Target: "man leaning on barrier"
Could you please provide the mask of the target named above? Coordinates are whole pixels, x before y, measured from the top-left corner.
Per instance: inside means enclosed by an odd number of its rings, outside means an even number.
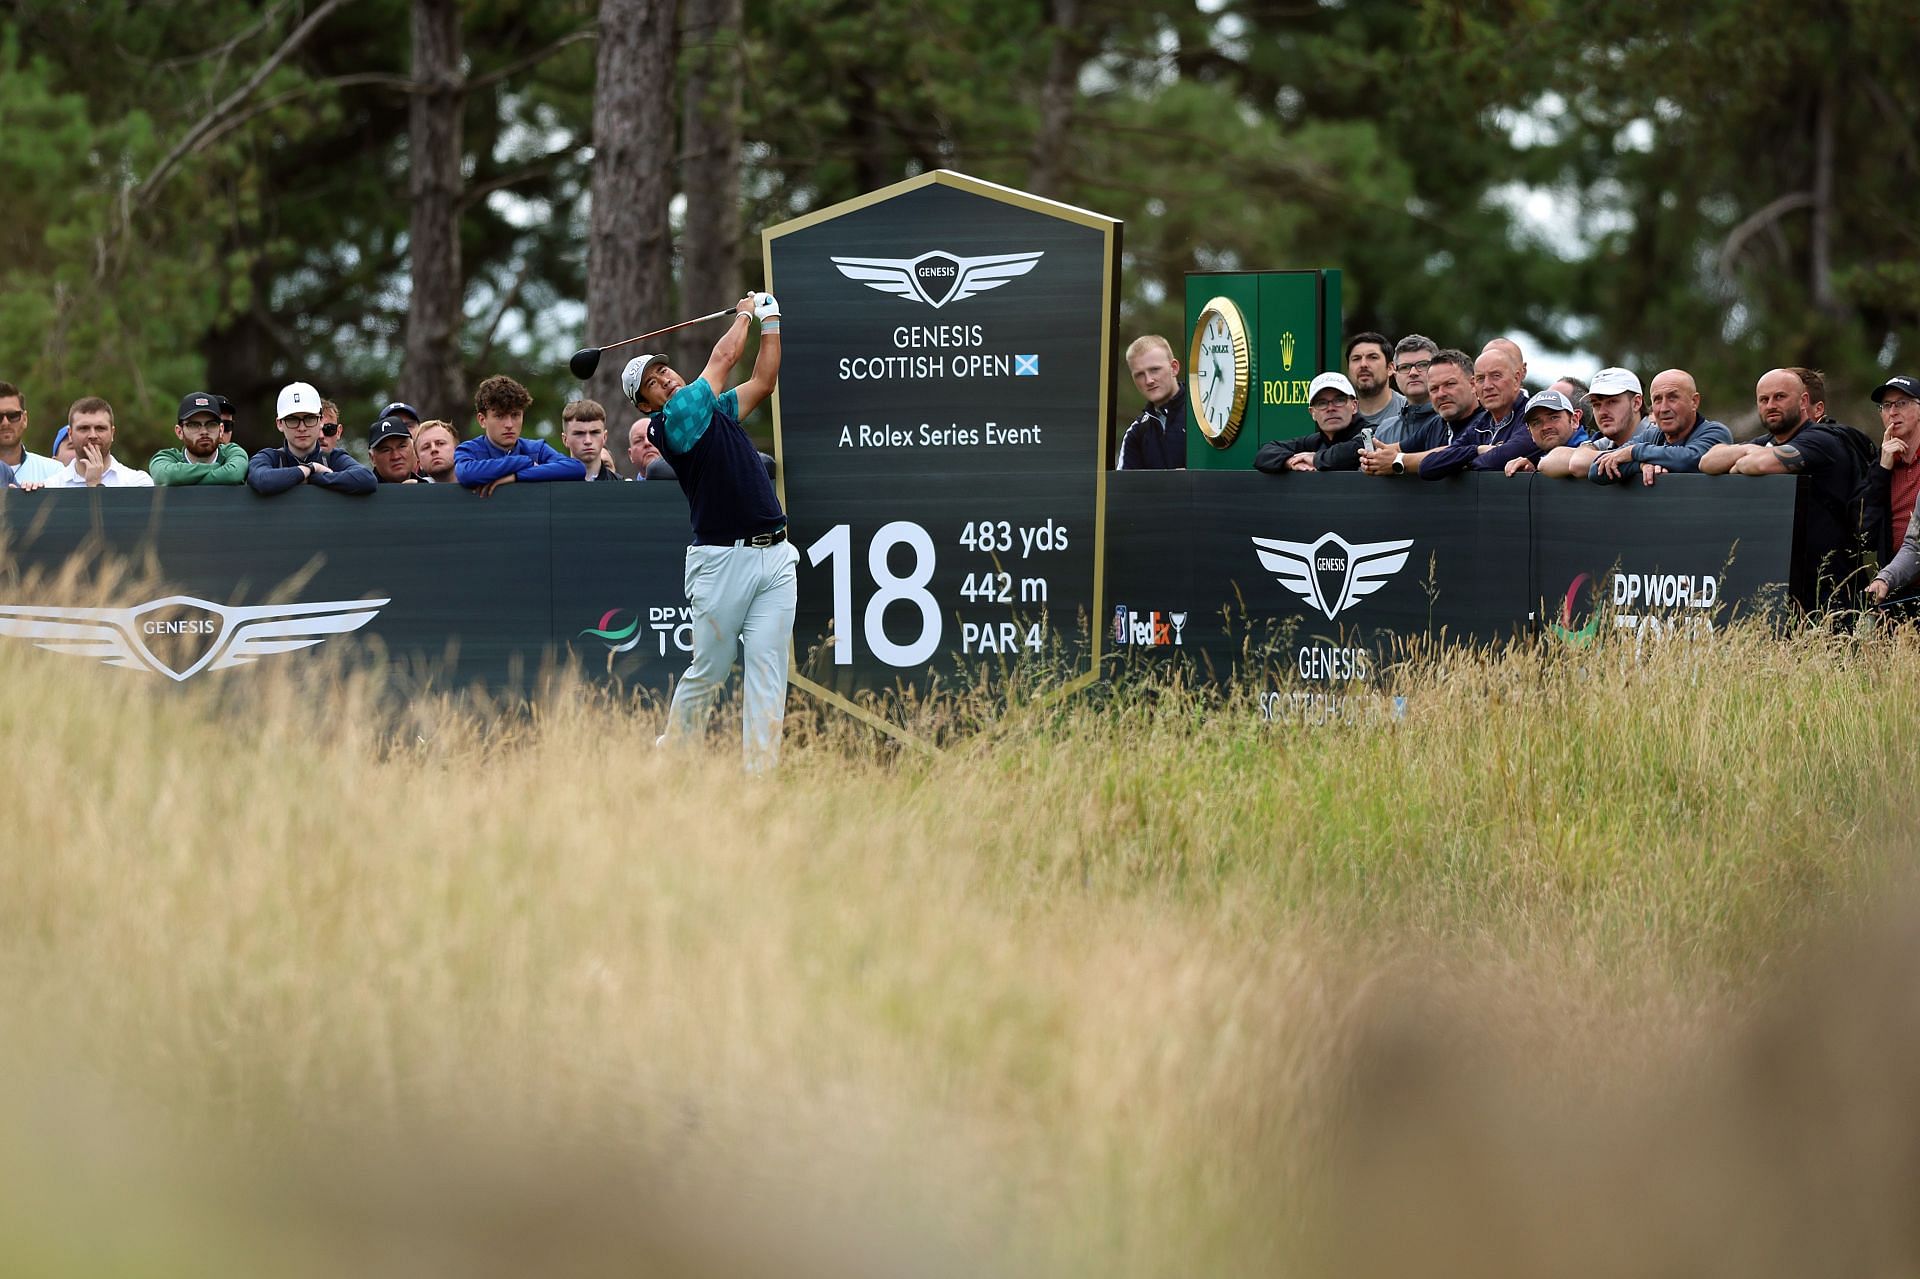
[[[1920,576],[1920,510],[1920,459],[1915,456],[1920,444],[1920,378],[1897,374],[1872,392],[1886,427],[1875,486],[1892,508],[1886,517],[1900,549],[1865,589],[1870,600],[1876,604],[1908,592]]]
[[[1581,422],[1580,407],[1559,390],[1550,389],[1531,396],[1523,416],[1527,433],[1481,455],[1470,464],[1471,469],[1501,471],[1508,476],[1535,471],[1541,459],[1554,450],[1584,443],[1587,437]]]
[[[435,419],[421,423],[413,433],[414,446],[417,460],[417,473],[422,483],[429,484],[456,484],[456,451],[459,441],[451,423]]]
[[[196,392],[184,397],[179,406],[175,431],[181,447],[161,449],[149,461],[148,471],[156,486],[215,485],[239,485],[245,483],[248,466],[247,454],[241,446],[220,443],[224,431],[219,397],[207,392]]]
[[[1527,399],[1521,387],[1521,367],[1506,346],[1489,346],[1473,362],[1473,389],[1479,408],[1455,431],[1449,444],[1422,457],[1417,468],[1421,479],[1439,479],[1471,468],[1489,469],[1478,464],[1497,449],[1500,465],[1531,445],[1522,416]]]
[[[104,398],[89,396],[75,401],[68,413],[70,437],[75,449],[75,458],[45,486],[49,488],[152,487],[153,481],[145,471],[123,466],[111,453],[116,433],[113,409]],[[22,483],[22,488],[38,487]]]
[[[1811,492],[1797,553],[1806,556],[1805,571],[1795,575],[1809,587],[1795,598],[1806,609],[1853,605],[1866,552],[1883,543],[1885,525],[1863,525],[1863,495],[1871,489],[1875,450],[1860,432],[1837,423],[1823,424],[1811,418],[1814,402],[1807,383],[1795,369],[1776,368],[1763,375],[1755,386],[1756,405],[1766,434],[1758,443],[1716,445],[1701,461],[1701,471],[1711,474],[1760,475],[1791,474],[1807,476]]]
[[[1359,449],[1366,424],[1357,412],[1357,398],[1352,383],[1343,374],[1328,372],[1315,376],[1310,385],[1308,406],[1316,428],[1310,435],[1266,443],[1255,453],[1254,468],[1273,475],[1287,471],[1354,470],[1359,466]]]
[[[496,375],[483,380],[475,392],[476,418],[483,435],[462,442],[456,450],[456,478],[463,487],[484,497],[492,495],[501,485],[519,482],[576,481],[585,480],[585,466],[542,441],[523,438],[524,413],[533,400],[526,388],[511,377]]]
[[[1626,444],[1641,427],[1644,409],[1642,386],[1637,375],[1622,367],[1608,367],[1595,374],[1587,389],[1586,404],[1594,423],[1584,443],[1551,450],[1538,464],[1539,473],[1550,478],[1585,478],[1600,455]]]
[[[1449,426],[1432,403],[1428,381],[1428,372],[1440,349],[1431,339],[1419,334],[1411,334],[1402,338],[1393,348],[1393,373],[1397,388],[1407,400],[1393,424],[1376,423],[1375,442],[1397,444],[1409,452],[1423,452],[1445,445],[1450,435]]]
[[[1377,443],[1376,448],[1359,453],[1360,469],[1366,474],[1379,476],[1423,473],[1427,459],[1444,451],[1478,414],[1478,400],[1472,388],[1473,360],[1464,351],[1450,348],[1440,350],[1431,357],[1425,374],[1431,403],[1438,416],[1438,430],[1426,438],[1438,440],[1430,448],[1418,448],[1410,438],[1400,442]]]
[[[1125,356],[1131,378],[1147,402],[1142,411],[1126,429],[1119,444],[1117,470],[1185,469],[1188,396],[1178,363],[1166,338],[1158,335],[1146,335],[1135,339],[1128,347]]]
[[[1630,482],[1637,476],[1645,486],[1653,484],[1657,475],[1672,472],[1691,473],[1701,471],[1703,459],[1716,447],[1731,444],[1732,433],[1724,424],[1699,415],[1700,396],[1692,375],[1683,370],[1669,369],[1655,376],[1650,387],[1651,420],[1624,442],[1601,453],[1590,466],[1588,476],[1598,483]]]
[[[369,454],[372,468],[379,484],[397,484],[416,483],[416,455],[410,428],[412,424],[401,416],[384,416],[374,423],[369,431]]]
[[[373,492],[378,483],[372,471],[343,450],[325,446],[322,433],[321,398],[311,383],[294,382],[281,389],[276,402],[276,423],[285,443],[260,450],[249,459],[247,485],[262,496],[275,496],[305,484],[342,493],[361,495]]]

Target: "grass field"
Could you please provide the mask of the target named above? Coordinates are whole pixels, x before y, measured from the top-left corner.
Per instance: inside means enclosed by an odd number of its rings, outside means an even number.
[[[1250,701],[1163,685],[1008,711],[991,732],[938,755],[902,752],[797,697],[779,775],[743,780],[729,724],[711,755],[653,751],[661,715],[562,684],[531,715],[418,704],[393,719],[363,675],[244,672],[245,701],[0,644],[10,801],[0,895],[0,1273],[65,1275],[980,1274],[1912,1274],[1919,1267],[1920,1111],[1908,1048],[1920,1047],[1919,946],[1906,887],[1920,742],[1910,725],[1920,642],[1726,632],[1706,644],[1456,653],[1395,674],[1406,718],[1369,727],[1266,724]]]

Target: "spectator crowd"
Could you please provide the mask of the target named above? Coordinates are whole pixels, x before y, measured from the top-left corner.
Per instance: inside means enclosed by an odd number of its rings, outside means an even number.
[[[89,395],[72,402],[45,455],[27,448],[31,421],[24,391],[0,379],[0,487],[29,491],[54,488],[244,485],[267,497],[305,484],[346,494],[366,494],[385,484],[454,484],[487,497],[506,483],[622,480],[609,449],[607,413],[600,403],[586,398],[564,406],[563,452],[522,434],[532,395],[514,378],[497,375],[480,382],[474,396],[474,434],[465,440],[453,421],[423,418],[411,404],[390,402],[368,430],[366,463],[344,448],[338,408],[304,380],[287,384],[277,395],[275,424],[283,442],[251,454],[233,441],[235,410],[229,398],[210,392],[193,392],[180,400],[174,432],[179,445],[160,450],[139,470],[115,455],[115,412],[106,399]],[[642,415],[626,428],[624,442],[638,480],[675,479],[674,471],[649,438],[650,415]]]
[[[1799,475],[1807,479],[1800,553],[1807,561],[1805,605],[1847,607],[1902,598],[1920,581],[1920,378],[1892,375],[1871,391],[1884,425],[1880,442],[1828,415],[1824,374],[1805,367],[1772,368],[1755,383],[1759,435],[1737,443],[1727,425],[1704,415],[1695,379],[1683,369],[1661,370],[1646,384],[1629,368],[1605,367],[1586,380],[1567,376],[1530,395],[1523,351],[1508,339],[1493,339],[1475,357],[1416,333],[1394,341],[1377,332],[1362,332],[1345,345],[1345,372],[1321,372],[1308,387],[1313,432],[1260,444],[1253,465],[1268,474],[1350,471],[1373,477],[1434,480],[1469,471],[1651,486],[1662,474]],[[1188,393],[1171,346],[1163,336],[1138,337],[1126,351],[1128,369],[1147,406],[1122,434],[1119,469],[1179,468],[1186,466]]]

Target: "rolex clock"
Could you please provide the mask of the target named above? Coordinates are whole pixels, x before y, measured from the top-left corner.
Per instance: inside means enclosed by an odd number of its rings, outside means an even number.
[[[1203,306],[1193,330],[1188,362],[1189,394],[1196,422],[1209,444],[1218,449],[1229,447],[1239,432],[1247,410],[1252,359],[1246,322],[1240,308],[1226,296],[1214,296]]]

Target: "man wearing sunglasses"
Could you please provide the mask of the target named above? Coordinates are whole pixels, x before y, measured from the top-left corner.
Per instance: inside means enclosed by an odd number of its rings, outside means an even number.
[[[286,444],[261,450],[248,461],[247,482],[256,492],[269,497],[305,484],[344,493],[371,494],[378,484],[373,471],[340,448],[328,446],[322,435],[321,398],[311,383],[295,382],[282,389],[277,399],[276,422]]]
[[[64,465],[51,458],[29,452],[24,443],[29,420],[22,393],[18,387],[8,382],[0,381],[0,459],[13,473],[12,483],[40,485],[49,482],[61,473]]]
[[[207,392],[195,392],[181,400],[175,431],[182,447],[164,449],[154,454],[147,469],[157,486],[208,485],[239,485],[246,481],[248,460],[245,450],[238,445],[220,443],[223,432],[219,397]]]

